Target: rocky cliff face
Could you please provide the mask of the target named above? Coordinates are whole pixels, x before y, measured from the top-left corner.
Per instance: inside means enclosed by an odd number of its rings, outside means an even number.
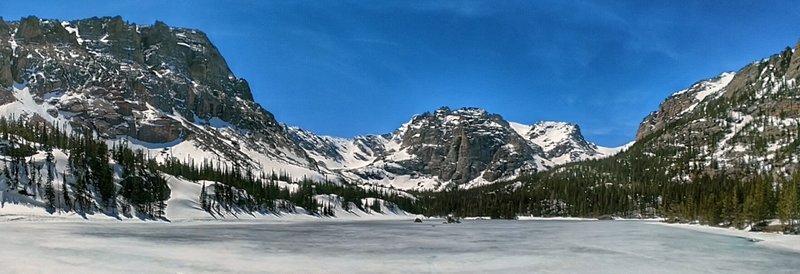
[[[55,119],[78,131],[93,132],[108,139],[131,138],[150,145],[175,143],[190,141],[196,149],[211,152],[209,158],[226,159],[241,165],[257,166],[260,162],[250,154],[256,154],[313,170],[317,169],[302,149],[289,139],[284,129],[271,114],[254,102],[247,82],[233,74],[220,54],[205,34],[197,30],[174,28],[160,22],[147,26],[129,24],[119,17],[68,21],[44,20],[29,16],[17,22],[0,21],[0,84],[5,90],[18,83],[28,89],[36,103],[28,107],[45,109],[49,120]],[[15,100],[6,93],[0,102],[9,103]]]
[[[724,94],[728,86],[737,74],[729,71],[714,78],[703,80],[694,84],[687,89],[676,92],[672,95],[659,106],[659,110],[648,115],[640,125],[636,135],[637,140],[641,139],[648,135],[665,127],[666,125],[684,117],[684,115],[692,111],[707,100],[712,100]]]
[[[468,108],[453,110],[443,108],[434,112],[416,116],[396,134],[396,139],[400,141],[397,150],[394,154],[408,154],[407,159],[400,159],[394,162],[399,166],[394,173],[405,174],[416,171],[422,171],[437,177],[444,181],[452,181],[458,184],[463,184],[479,177],[491,182],[503,177],[513,176],[521,170],[531,172],[543,168],[547,163],[538,157],[541,153],[541,148],[529,144],[515,132],[503,118],[480,109]]]

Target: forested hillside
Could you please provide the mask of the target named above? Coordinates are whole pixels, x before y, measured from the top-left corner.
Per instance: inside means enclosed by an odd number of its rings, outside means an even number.
[[[429,213],[456,212],[461,215],[511,216],[522,215],[555,216],[571,216],[668,217],[675,220],[696,221],[708,224],[743,227],[776,218],[789,225],[800,218],[800,206],[798,189],[800,166],[800,88],[796,85],[800,71],[800,56],[796,49],[788,48],[778,54],[746,66],[739,71],[704,80],[672,95],[654,112],[643,120],[635,143],[625,151],[609,158],[572,163],[503,185],[471,190],[456,189],[443,193],[422,193]]]

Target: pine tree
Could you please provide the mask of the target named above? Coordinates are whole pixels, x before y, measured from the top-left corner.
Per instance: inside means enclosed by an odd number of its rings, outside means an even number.
[[[57,205],[56,196],[53,184],[54,179],[53,172],[53,167],[54,163],[53,162],[54,158],[51,150],[48,150],[46,154],[45,163],[47,170],[47,180],[45,184],[45,197],[48,203],[48,210],[52,212],[56,211]]]
[[[91,162],[92,166],[92,173],[104,205],[110,212],[115,213],[116,209],[116,187],[114,181],[113,172],[109,164],[109,152],[105,143],[100,143],[96,145],[97,150],[93,159]]]
[[[350,202],[346,199],[342,198],[341,201],[341,205],[342,209],[346,211],[350,211]]]
[[[380,200],[376,200],[378,199],[374,200],[370,207],[371,210],[377,213],[381,213],[382,212],[381,208],[381,204]]]
[[[201,208],[207,211],[209,211],[210,208],[209,208],[207,200],[207,195],[205,181],[202,185],[202,186],[199,199],[201,204]]]
[[[75,203],[76,209],[78,209],[83,213],[87,213],[91,211],[91,210],[88,186],[84,176],[77,175],[79,176],[76,178],[75,187]]]
[[[53,212],[55,212],[57,205],[56,197],[53,186],[52,181],[48,181],[45,185],[44,190],[45,194],[45,198],[47,202],[48,211]]]
[[[68,186],[66,180],[66,174],[62,172],[62,180],[63,178],[62,185],[62,191],[64,206],[64,211],[68,211],[72,210],[72,201],[69,196]]]
[[[797,182],[794,178],[790,180],[785,180],[782,184],[780,195],[777,208],[777,215],[783,224],[793,225],[793,220],[797,218],[798,196]]]

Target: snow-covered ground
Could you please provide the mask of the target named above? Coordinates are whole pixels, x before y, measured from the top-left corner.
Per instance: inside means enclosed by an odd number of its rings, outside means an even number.
[[[753,232],[731,228],[711,227],[711,226],[687,224],[678,224],[656,223],[671,227],[675,227],[685,229],[703,232],[750,239],[757,242],[756,245],[760,245],[771,248],[774,248],[791,251],[800,253],[800,235],[787,235],[775,233],[771,233]]]
[[[192,181],[168,175],[164,175],[171,190],[170,198],[166,201],[165,219],[171,222],[216,221],[292,221],[303,220],[307,221],[321,220],[412,220],[417,216],[401,210],[388,207],[383,200],[373,198],[366,199],[371,203],[381,200],[381,212],[365,212],[352,205],[350,210],[344,210],[336,197],[332,195],[318,195],[314,197],[321,203],[334,205],[335,217],[326,217],[314,216],[306,214],[304,209],[297,207],[295,213],[255,212],[244,212],[228,213],[212,215],[201,208],[199,201],[202,184],[209,186],[215,183],[210,181]],[[21,201],[16,203],[6,202],[0,208],[0,222],[7,221],[79,221],[83,220],[121,222],[153,222],[153,220],[144,220],[137,218],[127,218],[99,213],[82,216],[73,212],[57,212],[50,215],[40,201]],[[292,185],[285,182],[279,182],[279,186],[292,190]],[[0,191],[0,200],[3,200],[2,193]]]
[[[0,225],[0,273],[315,273],[627,273],[795,273],[800,266],[797,254],[763,247],[745,239],[635,222],[515,221],[477,220],[445,225],[438,220],[416,223],[405,221],[330,222],[247,222],[243,223],[205,222],[166,223],[48,222],[7,222]]]

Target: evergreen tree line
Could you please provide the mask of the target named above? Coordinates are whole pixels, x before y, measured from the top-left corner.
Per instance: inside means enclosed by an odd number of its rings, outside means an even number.
[[[621,159],[610,159],[565,166],[556,170],[522,178],[517,182],[493,185],[471,189],[453,189],[441,192],[417,192],[424,215],[443,216],[449,214],[460,216],[486,216],[494,218],[512,218],[523,215],[546,216],[600,217],[605,215],[632,218],[663,217],[676,221],[697,221],[704,224],[741,227],[763,227],[767,220],[778,219],[789,229],[795,229],[800,219],[800,174],[796,173],[791,176],[764,174],[742,176],[738,173],[730,174],[696,173],[687,178],[677,179],[669,175],[657,176],[658,172],[635,172],[636,164],[624,165],[617,163],[610,166],[627,166],[627,170],[614,172],[602,166]]]
[[[7,182],[7,192],[13,191],[20,195],[43,201],[49,212],[75,212],[81,214],[103,213],[115,216],[120,213],[128,216],[132,215],[131,206],[143,217],[162,217],[165,206],[164,202],[169,196],[169,189],[164,179],[158,174],[157,163],[140,152],[134,151],[126,146],[116,146],[109,148],[106,142],[90,135],[78,133],[89,130],[70,131],[66,125],[51,124],[39,119],[19,119],[0,117],[0,153],[6,156],[1,178]],[[55,148],[69,155],[66,164],[67,170],[58,175],[56,170]],[[43,164],[34,160],[34,156],[41,150],[45,153]],[[115,167],[122,171],[118,184],[115,179]]]
[[[328,180],[320,181],[313,181],[305,177],[298,180],[292,178],[287,172],[269,173],[262,172],[255,174],[236,165],[232,166],[207,162],[197,164],[191,161],[180,161],[172,157],[159,167],[165,173],[196,181],[211,181],[210,185],[203,183],[199,200],[203,209],[214,214],[245,212],[296,212],[296,207],[302,207],[308,214],[317,215],[334,216],[336,206],[331,202],[319,203],[315,195],[335,195],[341,208],[349,212],[353,206],[363,211],[381,212],[381,203],[368,204],[363,202],[367,197],[378,198],[385,201],[387,207],[400,209],[414,213],[418,212],[415,199],[411,197],[400,195],[396,191],[373,187],[362,187],[342,179],[336,182]]]

